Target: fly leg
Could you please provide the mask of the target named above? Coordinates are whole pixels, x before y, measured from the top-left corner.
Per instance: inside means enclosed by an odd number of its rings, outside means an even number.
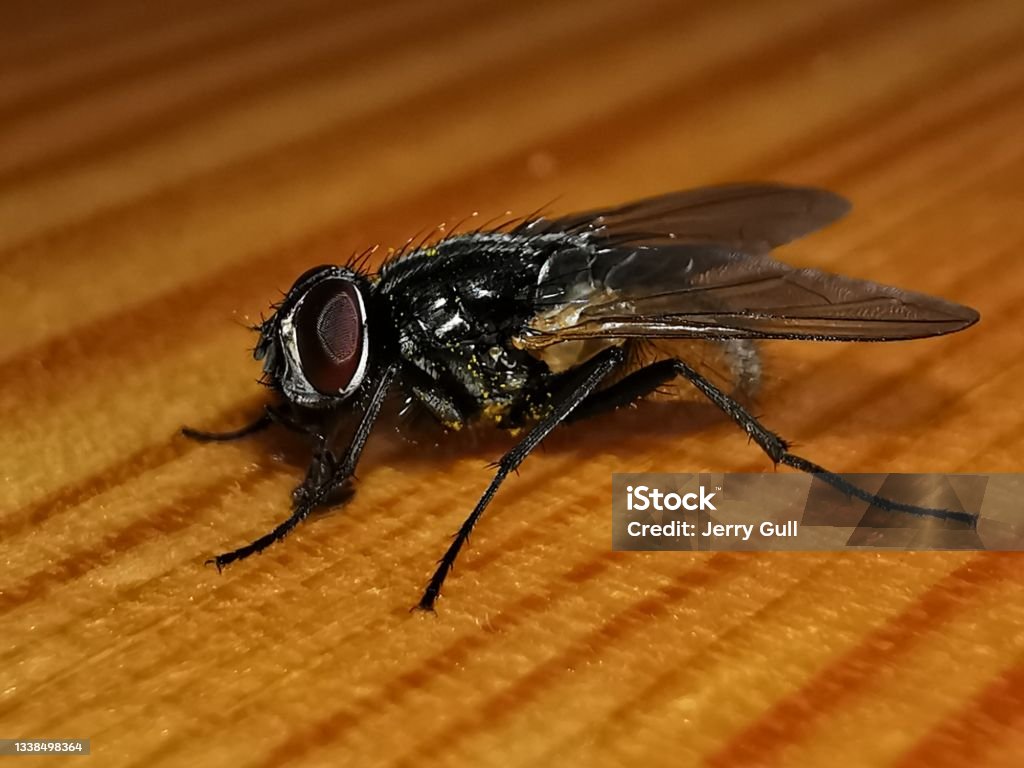
[[[570,415],[567,421],[576,422],[598,414],[634,404],[680,375],[674,359],[662,359],[642,367],[608,387],[593,394]],[[746,339],[731,339],[724,343],[731,371],[736,378],[738,390],[749,394],[758,388],[760,375],[760,363],[756,349]]]
[[[900,512],[962,522],[974,527],[977,522],[976,517],[968,513],[910,505],[872,494],[851,484],[840,476],[808,460],[789,452],[789,445],[783,438],[768,429],[738,402],[680,359],[661,361],[638,372],[642,372],[660,364],[670,364],[677,374],[685,378],[750,436],[753,441],[777,464],[782,464],[813,475],[846,494],[858,498],[886,511]]]
[[[328,447],[329,438],[326,434],[316,431],[273,405],[265,405],[263,414],[251,423],[236,430],[224,432],[209,432],[183,427],[180,432],[186,437],[201,442],[228,442],[243,438],[261,431],[274,424],[279,424],[292,431],[312,438],[314,443],[313,456],[303,482],[293,492],[293,500],[297,505],[310,490],[324,483],[333,471],[336,462]]]
[[[237,440],[262,431],[272,425],[275,422],[268,409],[251,423],[235,430],[222,432],[211,432],[194,429],[186,426],[181,428],[181,434],[190,439],[200,442],[227,442]]]
[[[327,447],[328,440],[326,436],[313,430],[272,405],[265,405],[263,414],[251,423],[236,430],[223,432],[210,432],[184,427],[180,431],[185,437],[200,442],[228,442],[237,440],[262,431],[276,423],[294,432],[312,437],[314,441],[313,457],[304,480],[293,492],[293,500],[297,503],[309,489],[321,484],[333,469],[334,459]]]
[[[372,392],[358,425],[342,460],[336,463],[332,461],[326,477],[315,487],[308,489],[295,503],[291,516],[267,534],[238,549],[217,556],[207,561],[221,570],[227,565],[260,552],[286,536],[315,509],[329,499],[331,494],[350,480],[397,371],[397,366],[391,366],[382,372],[372,388]]]
[[[606,388],[593,393],[576,409],[567,417],[566,422],[576,422],[609,411],[635,403],[678,376],[673,360],[659,360],[635,371]]]
[[[973,527],[976,523],[975,517],[967,513],[915,506],[871,494],[851,484],[838,475],[808,460],[789,452],[787,441],[767,428],[738,402],[680,359],[663,359],[637,370],[610,387],[592,395],[571,415],[569,420],[577,420],[635,402],[677,376],[685,378],[747,433],[754,442],[777,464],[783,464],[816,476],[844,493],[868,502],[884,510],[965,522]]]
[[[305,434],[310,434],[310,430],[288,415],[271,405],[265,405],[263,413],[251,423],[235,430],[222,432],[211,432],[194,429],[186,426],[181,428],[181,434],[190,439],[200,442],[228,442],[240,439],[259,432],[277,423],[293,431]]]
[[[536,446],[595,390],[606,376],[623,362],[624,354],[620,348],[612,348],[592,360],[569,392],[544,420],[535,425],[527,434],[521,442],[499,460],[495,476],[473,510],[463,523],[443,557],[416,607],[432,612],[442,586],[460,551],[483,512],[509,473],[515,470]]]

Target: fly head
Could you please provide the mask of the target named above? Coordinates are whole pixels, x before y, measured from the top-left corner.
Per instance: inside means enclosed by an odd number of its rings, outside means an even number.
[[[347,268],[327,265],[312,268],[298,278],[271,317],[259,326],[260,338],[254,350],[254,358],[263,361],[265,381],[294,404],[314,408],[325,408],[336,404],[357,390],[366,373],[369,353],[365,296],[370,286],[363,277]]]

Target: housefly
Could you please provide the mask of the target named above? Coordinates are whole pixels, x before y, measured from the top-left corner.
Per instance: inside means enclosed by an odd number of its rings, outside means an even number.
[[[407,246],[371,274],[359,258],[345,266],[319,265],[300,276],[259,330],[254,354],[279,400],[250,425],[228,434],[183,430],[199,440],[231,440],[279,423],[307,433],[314,447],[310,468],[294,494],[291,516],[266,535],[211,560],[219,568],[261,551],[282,538],[311,513],[348,492],[360,456],[388,394],[397,389],[451,432],[478,420],[519,434],[518,443],[497,462],[493,479],[452,540],[417,606],[432,611],[446,577],[472,530],[506,478],[557,425],[637,402],[672,380],[687,381],[745,431],[771,460],[815,475],[843,491],[889,511],[974,523],[964,512],[918,507],[870,494],[790,450],[787,442],[761,424],[735,397],[677,355],[637,353],[657,340],[705,339],[725,351],[742,386],[758,378],[755,340],[893,341],[942,335],[962,330],[979,320],[976,310],[927,295],[814,270],[793,268],[771,257],[772,249],[835,221],[850,208],[846,200],[826,190],[773,184],[736,184],[675,192],[618,206],[557,218],[534,216],[493,229],[447,235],[431,245]],[[348,415],[355,429],[340,436]]]

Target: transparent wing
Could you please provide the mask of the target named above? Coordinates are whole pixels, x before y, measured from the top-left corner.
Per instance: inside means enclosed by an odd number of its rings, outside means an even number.
[[[521,228],[537,232],[593,232],[611,245],[630,243],[662,244],[677,243],[715,243],[748,253],[763,253],[818,229],[843,216],[851,206],[840,196],[822,189],[765,183],[749,183],[706,187],[670,193],[619,206],[585,212],[551,220],[541,219],[529,222]]]
[[[595,252],[585,249],[562,251],[549,258],[541,271],[537,297],[537,312],[515,343],[525,348],[542,348],[561,341],[591,338],[773,338],[876,341],[918,338],[954,332],[977,322],[977,311],[945,300],[884,285],[808,269],[795,269],[766,256],[752,256],[719,246],[675,245],[666,247],[644,246],[628,249],[610,248]]]

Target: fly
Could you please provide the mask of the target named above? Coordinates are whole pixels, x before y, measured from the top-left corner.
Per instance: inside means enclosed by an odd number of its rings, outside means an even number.
[[[281,539],[318,508],[348,492],[362,452],[389,392],[397,389],[450,431],[480,420],[521,435],[520,442],[498,461],[493,479],[451,542],[417,605],[432,611],[446,578],[469,535],[507,476],[560,424],[632,404],[674,379],[685,380],[733,420],[775,462],[815,475],[836,488],[886,510],[975,524],[974,518],[962,512],[913,506],[871,494],[790,450],[787,442],[761,424],[737,399],[680,357],[661,354],[652,359],[634,353],[653,340],[698,339],[720,346],[740,385],[755,383],[761,370],[755,340],[894,341],[942,335],[962,330],[980,319],[976,310],[938,298],[862,280],[788,266],[770,256],[773,249],[835,221],[850,209],[846,200],[826,190],[773,184],[736,184],[676,192],[619,206],[552,219],[536,216],[496,229],[450,235],[431,245],[407,248],[370,273],[363,258],[345,266],[319,265],[300,276],[271,315],[256,328],[260,336],[254,353],[279,401],[251,424],[230,433],[183,430],[188,437],[209,441],[233,440],[279,423],[308,435],[314,452],[305,478],[294,492],[291,516],[266,535],[211,560],[218,569],[261,551]],[[340,436],[349,415],[355,428]]]

